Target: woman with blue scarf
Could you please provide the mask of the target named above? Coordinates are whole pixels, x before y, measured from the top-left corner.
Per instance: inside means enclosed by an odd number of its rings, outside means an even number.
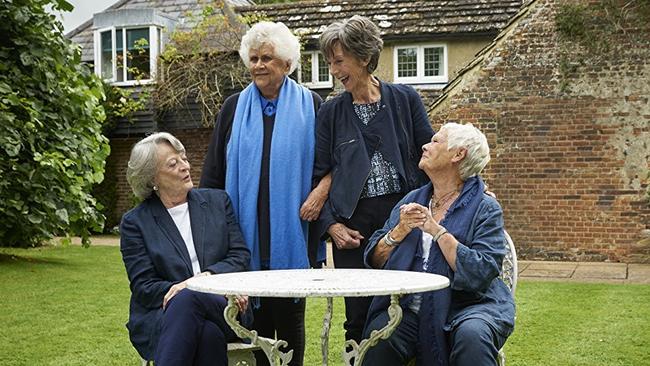
[[[429,177],[430,183],[407,194],[394,208],[384,227],[373,234],[364,255],[366,266],[374,268],[428,272],[443,275],[450,279],[450,287],[446,289],[403,297],[400,302],[404,310],[402,322],[390,337],[369,350],[363,365],[404,365],[415,356],[417,365],[458,366],[497,365],[498,352],[514,329],[515,304],[509,289],[499,277],[502,261],[506,252],[502,209],[495,199],[484,193],[485,185],[478,175],[490,160],[488,143],[484,135],[473,126],[449,123],[444,125],[423,148],[419,166]],[[374,297],[370,308],[364,334],[369,335],[372,330],[381,328],[386,324],[389,301],[386,297]]]
[[[324,178],[323,184],[312,191],[312,178],[315,138],[315,114],[322,100],[318,95],[299,85],[287,76],[295,70],[300,59],[300,45],[298,40],[283,23],[261,22],[251,27],[242,39],[239,52],[243,61],[249,68],[253,82],[242,91],[226,99],[218,116],[203,168],[200,187],[224,188],[230,197],[251,255],[250,270],[309,269],[308,248],[308,219],[316,217],[326,199],[329,188]],[[305,340],[304,321],[305,299],[257,298],[251,300],[254,316],[253,328],[262,336],[285,340],[293,351],[292,365],[302,365]],[[257,365],[269,364],[262,353],[257,359]]]

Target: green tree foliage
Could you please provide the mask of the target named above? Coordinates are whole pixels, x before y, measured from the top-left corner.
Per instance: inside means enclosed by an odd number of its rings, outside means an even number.
[[[109,152],[108,140],[101,134],[104,111],[100,104],[104,97],[101,83],[81,61],[79,49],[63,36],[61,23],[45,11],[45,6],[52,6],[55,11],[69,11],[73,7],[64,0],[0,0],[0,115],[0,246],[36,246],[55,235],[81,235],[87,245],[90,230],[101,231],[104,219],[96,208],[96,202],[90,193],[92,185],[103,180],[104,162]]]

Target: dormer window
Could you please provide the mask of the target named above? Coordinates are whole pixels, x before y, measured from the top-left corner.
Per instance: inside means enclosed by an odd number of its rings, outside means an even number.
[[[118,82],[148,81],[152,79],[152,70],[155,70],[155,60],[159,50],[151,46],[158,44],[157,40],[159,31],[158,27],[147,27],[143,28],[113,28],[100,31],[100,58],[97,66],[100,71],[100,75],[103,79]]]
[[[151,82],[155,77],[158,56],[164,43],[162,30],[165,24],[173,26],[171,19],[162,16],[153,9],[124,9],[97,14],[94,18],[95,30],[95,73],[105,80],[118,85],[124,85],[145,84]]]

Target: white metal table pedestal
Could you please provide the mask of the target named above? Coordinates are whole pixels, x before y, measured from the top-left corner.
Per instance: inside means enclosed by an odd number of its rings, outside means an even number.
[[[384,328],[373,331],[368,339],[362,340],[359,345],[354,341],[347,341],[346,346],[350,351],[344,350],[343,357],[346,365],[361,365],[364,357],[369,348],[377,344],[379,340],[388,338],[402,319],[402,310],[399,304],[400,295],[436,290],[447,287],[449,283],[447,277],[426,273],[403,271],[360,269],[314,269],[312,270],[277,270],[231,273],[191,278],[187,283],[187,287],[192,290],[224,295],[228,297],[228,305],[224,311],[224,316],[226,321],[238,337],[250,340],[252,344],[259,346],[266,354],[273,366],[286,366],[293,356],[293,349],[286,352],[279,349],[287,346],[287,342],[280,340],[273,341],[258,336],[257,332],[246,329],[237,321],[238,308],[235,301],[236,295],[290,298],[323,297],[327,298],[327,310],[324,318],[321,339],[323,365],[327,366],[329,331],[333,308],[332,297],[391,296],[391,303],[388,308],[389,320]]]

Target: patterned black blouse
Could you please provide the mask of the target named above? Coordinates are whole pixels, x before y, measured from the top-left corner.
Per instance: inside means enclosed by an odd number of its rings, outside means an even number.
[[[371,167],[369,176],[363,189],[361,194],[361,198],[367,198],[380,196],[395,193],[400,193],[402,189],[398,173],[395,167],[383,157],[379,151],[375,151],[371,159]],[[354,110],[363,124],[368,125],[381,108],[381,100],[373,103],[363,104],[353,104]]]

